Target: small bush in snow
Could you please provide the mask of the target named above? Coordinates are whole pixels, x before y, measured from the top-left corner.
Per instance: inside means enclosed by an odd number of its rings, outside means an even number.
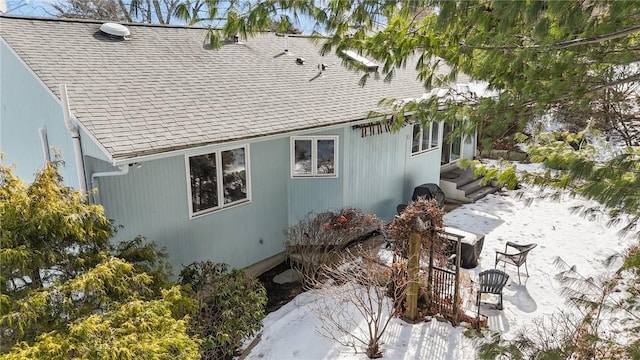
[[[324,266],[333,266],[340,258],[340,253],[354,241],[381,228],[381,222],[374,214],[366,214],[357,209],[346,208],[336,212],[325,212],[318,214],[309,214],[297,224],[285,229],[286,248],[287,256],[291,261],[292,267],[300,273],[303,280],[307,286],[312,285],[320,274],[320,269]]]
[[[261,322],[265,315],[264,308],[267,300],[266,291],[260,282],[242,270],[228,270],[228,265],[207,261],[193,263],[184,268],[180,274],[180,281],[185,287],[185,291],[193,296],[198,303],[198,308],[192,318],[193,323],[192,328],[204,341],[202,348],[202,359],[230,359],[241,344],[242,340],[256,333],[262,326]]]

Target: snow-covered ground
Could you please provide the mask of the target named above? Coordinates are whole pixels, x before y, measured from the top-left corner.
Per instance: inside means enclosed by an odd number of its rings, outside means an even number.
[[[495,310],[492,305],[482,305],[481,312],[488,317],[488,325],[492,329],[501,331],[507,337],[512,337],[526,327],[532,325],[532,320],[568,308],[560,294],[561,285],[554,277],[558,271],[553,262],[558,256],[584,276],[598,276],[613,270],[605,265],[605,260],[612,255],[623,251],[634,240],[618,236],[615,228],[607,228],[603,222],[592,222],[570,212],[572,206],[587,204],[583,200],[567,197],[561,201],[539,200],[527,205],[521,200],[516,199],[513,192],[504,192],[489,196],[474,203],[457,208],[445,215],[446,225],[473,232],[486,234],[479,267],[467,271],[473,280],[481,270],[494,268],[495,250],[504,251],[505,243],[509,241],[524,244],[535,242],[539,246],[530,252],[527,263],[530,276],[526,277],[522,268],[522,284],[518,283],[516,268],[512,266],[505,266],[510,279],[504,290],[504,311]],[[311,308],[321,300],[325,307],[327,299],[320,296],[318,291],[310,291],[300,295],[279,310],[268,315],[265,319],[260,341],[249,352],[247,359],[367,359],[363,353],[355,354],[352,348],[343,346],[316,333],[316,328],[320,322]],[[435,320],[411,325],[399,319],[393,319],[383,338],[382,352],[385,359],[475,359],[474,342],[464,335],[465,328],[452,326]],[[344,303],[335,303],[329,306],[344,307]]]

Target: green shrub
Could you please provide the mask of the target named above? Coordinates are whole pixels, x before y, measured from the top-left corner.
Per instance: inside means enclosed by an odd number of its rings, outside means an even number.
[[[160,296],[161,290],[173,286],[169,280],[172,274],[171,270],[171,266],[168,260],[169,256],[165,247],[158,249],[156,243],[152,241],[148,241],[142,236],[138,236],[133,239],[128,241],[122,241],[113,248],[112,252],[115,257],[122,259],[133,265],[138,273],[145,273],[151,276],[154,281],[149,285],[155,296]]]
[[[261,322],[265,315],[264,308],[267,300],[266,291],[260,282],[243,271],[235,269],[228,272],[228,265],[208,261],[193,263],[184,268],[180,274],[180,281],[185,287],[186,291],[191,293],[198,303],[198,308],[192,319],[193,323],[192,328],[204,341],[202,348],[202,359],[226,359],[231,358],[240,345],[243,339],[256,333],[262,326]]]
[[[86,317],[77,322],[69,323],[63,331],[53,331],[40,335],[34,343],[22,342],[12,348],[11,352],[0,356],[0,360],[43,359],[59,360],[72,359],[91,359],[96,360],[129,359],[170,360],[176,359],[195,360],[200,358],[199,348],[200,340],[197,336],[189,336],[187,329],[187,318],[177,319],[172,316],[171,309],[176,301],[181,303],[183,295],[177,286],[168,290],[163,290],[162,298],[150,301],[134,300],[120,305],[116,305],[104,312]]]

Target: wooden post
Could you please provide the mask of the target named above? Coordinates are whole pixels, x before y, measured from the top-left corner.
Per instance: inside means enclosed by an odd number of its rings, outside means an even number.
[[[457,240],[456,249],[456,255],[455,278],[454,290],[453,311],[453,325],[457,326],[459,322],[459,311],[458,304],[460,297],[459,293],[460,283],[460,272],[461,250],[461,241],[462,237],[456,236]]]
[[[433,302],[433,292],[434,294],[433,286],[434,280],[433,282],[434,259],[434,246],[435,236],[439,236],[436,230],[432,228],[430,232],[430,237],[429,260],[429,264],[427,282],[427,302],[429,307],[431,307]]]
[[[421,237],[419,233],[411,232],[409,239],[408,262],[408,282],[407,301],[408,303],[406,316],[409,321],[417,321],[417,307],[419,288],[419,271],[420,249]]]

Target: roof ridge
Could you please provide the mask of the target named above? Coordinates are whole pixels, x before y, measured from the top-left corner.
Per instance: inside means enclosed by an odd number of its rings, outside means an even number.
[[[131,22],[111,20],[90,19],[80,18],[56,18],[37,16],[21,15],[0,13],[0,17],[22,20],[33,20],[47,22],[85,23],[92,24],[116,23],[127,26],[147,27],[168,28],[174,28],[197,29],[201,30],[209,28],[205,26],[194,26],[171,24],[156,24]]]
[[[129,27],[170,28],[204,30],[208,30],[209,26],[195,26],[171,24],[141,23],[133,22],[121,22],[113,20],[86,19],[84,18],[56,18],[24,15],[8,14],[0,13],[0,18],[9,18],[21,20],[52,22],[79,23],[103,25],[105,23],[117,23]],[[285,35],[291,38],[305,38],[309,39],[320,38],[326,38],[326,36],[314,34],[292,34],[277,32],[269,30],[256,32],[255,35],[262,34],[273,34],[279,37],[284,37]]]

